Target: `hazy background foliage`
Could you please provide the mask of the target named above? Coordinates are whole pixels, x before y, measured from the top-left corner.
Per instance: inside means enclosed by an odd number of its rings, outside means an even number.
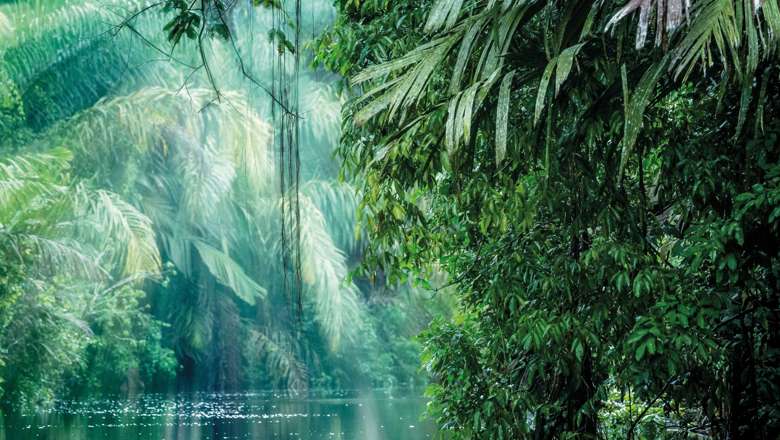
[[[301,121],[301,229],[303,313],[298,315],[284,286],[295,274],[282,265],[280,209],[285,202],[279,190],[271,99],[256,83],[270,85],[273,75],[292,75],[272,70],[274,58],[292,56],[290,50],[280,53],[271,9],[241,3],[228,12],[233,38],[211,35],[200,45],[184,37],[174,45],[161,30],[176,14],[157,7],[137,15],[144,3],[43,0],[0,3],[0,306],[0,385],[6,401],[44,402],[55,396],[91,391],[128,392],[174,386],[213,390],[268,387],[303,391],[309,387],[345,388],[418,384],[418,344],[412,339],[435,314],[448,313],[449,300],[403,284],[386,285],[380,277],[347,277],[363,256],[364,241],[356,222],[357,194],[350,185],[338,182],[332,152],[339,138],[342,97],[335,86],[339,77],[306,66],[300,71]],[[304,42],[316,35],[335,17],[335,9],[326,0],[307,2],[299,28]],[[309,65],[312,54],[303,43],[299,49],[304,66]],[[203,59],[215,78],[209,80]]]

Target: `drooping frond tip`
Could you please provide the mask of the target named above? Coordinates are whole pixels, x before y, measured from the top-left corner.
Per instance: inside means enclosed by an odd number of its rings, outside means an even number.
[[[463,0],[439,0],[433,5],[424,29],[427,32],[435,32],[443,28],[447,29],[452,27],[456,23],[463,5]]]
[[[616,12],[606,25],[606,30],[610,29],[618,22],[635,11],[639,10],[638,26],[636,37],[636,48],[640,49],[645,45],[650,24],[654,16],[656,21],[655,30],[655,45],[660,46],[666,37],[681,25],[684,21],[689,22],[694,9],[703,9],[700,5],[692,5],[691,0],[631,0]],[[764,0],[752,0],[752,12],[757,14],[765,2]],[[751,8],[746,5],[747,10]]]
[[[86,194],[87,202],[86,211],[95,219],[101,233],[112,238],[115,243],[121,243],[114,257],[116,263],[121,266],[123,275],[128,276],[139,273],[156,273],[160,270],[161,262],[155,234],[151,220],[133,206],[120,198],[115,194],[102,190]]]
[[[352,282],[343,282],[348,274],[346,256],[336,246],[327,230],[325,218],[322,213],[308,197],[301,195],[301,229],[302,279],[307,289],[314,293],[315,318],[333,350],[338,349],[343,339],[352,339],[361,325],[362,320],[357,288]]]
[[[0,11],[0,36],[9,36],[13,34],[14,28],[9,18]]]
[[[280,332],[274,332],[269,334],[249,328],[249,343],[252,348],[263,354],[264,360],[268,366],[268,370],[279,385],[284,385],[289,391],[304,391],[308,386],[308,372],[305,365],[297,358],[295,342]]]
[[[18,155],[12,158],[0,159],[0,212],[10,215],[17,209],[17,205],[11,206],[11,203],[19,204],[25,202],[27,197],[35,196],[41,193],[47,193],[56,187],[56,183],[61,183],[60,177],[68,168],[72,155],[70,151],[63,148],[55,148],[43,153]],[[0,214],[0,219],[4,218]]]
[[[638,49],[644,46],[647,36],[649,25],[654,12],[656,17],[656,45],[660,45],[664,34],[672,33],[689,15],[691,6],[690,0],[630,0],[627,4],[616,13],[608,22],[606,28],[608,30],[622,19],[638,9],[639,13],[638,27],[636,38],[636,48]]]
[[[238,298],[250,305],[254,305],[256,298],[261,298],[267,295],[266,289],[262,287],[244,272],[243,268],[227,254],[215,248],[200,240],[194,240],[193,243],[205,265],[206,265],[213,276],[223,285],[230,288]]]

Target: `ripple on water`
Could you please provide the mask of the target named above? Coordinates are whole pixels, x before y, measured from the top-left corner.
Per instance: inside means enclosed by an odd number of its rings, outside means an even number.
[[[274,392],[250,393],[206,393],[148,394],[129,399],[105,397],[59,401],[47,410],[7,420],[0,426],[0,440],[36,438],[55,440],[79,440],[104,439],[112,440],[165,439],[181,440],[294,438],[303,440],[329,438],[348,440],[367,440],[394,439],[413,440],[431,438],[436,431],[430,421],[419,419],[425,408],[426,401],[416,395],[408,396],[374,392],[312,393],[306,396]]]

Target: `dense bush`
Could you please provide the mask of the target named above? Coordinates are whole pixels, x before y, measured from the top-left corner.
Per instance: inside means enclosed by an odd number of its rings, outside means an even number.
[[[494,2],[441,0],[434,2],[338,2],[341,17],[331,32],[320,40],[319,61],[351,76],[356,96],[344,112],[345,130],[340,151],[347,173],[359,183],[369,245],[366,261],[402,278],[432,267],[445,269],[458,290],[463,307],[453,320],[440,320],[426,332],[425,365],[436,380],[431,389],[433,415],[459,438],[531,438],[662,437],[775,438],[780,430],[778,392],[778,212],[778,74],[776,53],[780,14],[776,2],[693,1],[687,10],[680,2]],[[380,37],[359,39],[366,32]]]

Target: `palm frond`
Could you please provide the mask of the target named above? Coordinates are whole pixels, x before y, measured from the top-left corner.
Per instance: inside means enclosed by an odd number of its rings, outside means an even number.
[[[224,104],[208,106],[202,117],[204,122],[204,130],[218,140],[220,148],[229,154],[238,174],[248,185],[250,191],[259,194],[267,193],[272,187],[275,170],[271,154],[271,148],[273,144],[273,128],[261,118],[257,111],[253,109],[242,95],[237,92],[226,92]]]
[[[97,228],[98,236],[110,238],[110,242],[104,243],[107,249],[112,249],[113,259],[116,266],[122,268],[122,275],[127,276],[138,273],[157,273],[160,269],[160,257],[151,220],[130,204],[122,200],[115,194],[102,190],[87,192],[82,189],[82,199],[86,198],[83,209],[87,215],[94,218]]]
[[[42,2],[34,5],[16,5],[9,11],[15,22],[15,29],[13,37],[0,43],[0,49],[4,67],[22,95],[28,122],[34,129],[41,129],[62,118],[70,116],[76,112],[90,106],[133,70],[128,67],[143,58],[131,58],[143,52],[135,50],[119,50],[129,42],[124,38],[112,38],[106,33],[111,27],[110,22],[115,19],[106,6],[80,2]]]
[[[258,351],[266,366],[266,370],[273,375],[273,382],[276,387],[284,387],[291,391],[301,392],[308,388],[308,372],[304,365],[295,355],[294,342],[280,332],[273,332],[269,335],[262,331],[249,328],[249,353]]]
[[[76,235],[81,219],[74,215],[74,197],[68,192],[67,177],[71,153],[63,148],[57,148],[43,153],[23,154],[0,161],[0,223],[4,225],[1,232],[9,237],[18,256],[30,254],[36,256],[31,260],[32,272],[49,276],[64,271],[92,279],[102,278],[106,273],[101,264],[101,257],[88,242],[76,239]]]
[[[696,13],[684,38],[676,49],[676,55],[677,66],[675,70],[676,75],[691,73],[690,72],[699,60],[705,68],[712,65],[711,50],[712,44],[716,46],[721,59],[724,65],[730,64],[729,59],[733,59],[736,69],[741,71],[739,58],[731,58],[732,52],[741,45],[742,35],[739,28],[737,14],[732,1],[712,0],[697,3],[695,9]]]
[[[59,172],[68,168],[69,163],[72,158],[72,154],[66,148],[56,148],[44,153],[22,154],[12,158],[0,159],[0,179],[28,178],[32,178],[40,176],[52,176],[52,173]]]
[[[456,23],[464,2],[463,0],[437,0],[432,7],[424,29],[427,32],[434,32],[443,29],[449,29]]]
[[[177,141],[183,144],[195,142],[202,137],[202,127],[198,111],[209,99],[209,90],[194,89],[187,93],[164,87],[151,86],[142,88],[126,95],[103,98],[90,107],[52,128],[42,142],[48,145],[66,145],[76,153],[78,163],[94,163],[107,169],[107,164],[119,163],[126,167],[128,161],[144,160],[149,154],[158,152],[164,157],[170,154],[169,150],[179,145],[170,145]]]
[[[614,14],[607,24],[606,28],[608,29],[613,26],[622,19],[638,9],[639,13],[638,26],[636,38],[636,47],[640,48],[644,46],[648,32],[650,23],[655,12],[657,18],[656,33],[656,44],[659,46],[665,34],[670,34],[682,23],[684,18],[689,16],[690,0],[656,0],[652,1],[642,0],[632,0]]]
[[[36,258],[31,268],[34,273],[49,277],[59,273],[68,273],[72,275],[81,276],[91,280],[99,280],[106,279],[109,275],[106,269],[100,264],[101,256],[92,248],[76,239],[68,237],[50,237],[28,234],[19,234],[16,241],[21,246],[28,246],[34,251]]]
[[[363,99],[369,101],[356,113],[355,120],[358,125],[380,114],[384,115],[383,121],[390,121],[399,110],[403,121],[403,110],[418,104],[425,94],[430,76],[448,59],[453,48],[459,46],[454,62],[449,90],[450,94],[444,142],[452,154],[462,142],[468,144],[471,139],[471,130],[474,117],[497,81],[502,75],[504,60],[518,28],[525,21],[531,20],[534,4],[525,2],[502,4],[499,8],[496,2],[491,2],[488,7],[470,16],[450,22],[453,17],[458,17],[460,6],[459,1],[443,0],[437,3],[429,21],[432,30],[443,26],[445,30],[431,40],[398,59],[367,68],[352,79],[354,85],[392,75],[398,75],[369,91]],[[472,80],[467,84],[462,84],[468,70],[472,73]],[[477,47],[481,48],[480,54],[473,51]],[[414,128],[414,122],[407,125]],[[377,98],[372,96],[381,93]]]
[[[168,296],[165,300],[171,302],[166,308],[172,312],[170,318],[175,330],[175,337],[174,341],[177,351],[194,359],[198,359],[206,352],[209,345],[212,341],[212,336],[215,320],[212,294],[202,289],[193,288],[187,290],[180,295]]]
[[[90,2],[83,3],[66,3],[53,8],[43,3],[33,7],[25,7],[21,5],[11,12],[15,23],[15,31],[12,38],[4,41],[4,64],[14,80],[22,89],[27,89],[34,78],[60,60],[69,58],[91,44],[97,37],[108,29],[110,16],[106,9]]]
[[[9,38],[14,32],[14,27],[11,21],[4,13],[0,11],[0,37],[7,38],[5,39]]]
[[[391,86],[386,85],[380,85],[369,91],[368,96],[384,91],[381,96],[377,97],[359,111],[355,116],[356,123],[362,124],[381,112],[388,110],[388,119],[393,119],[398,111],[402,111],[418,102],[425,87],[434,71],[444,60],[457,41],[460,34],[454,32],[435,39],[418,47],[406,55],[395,60],[367,68],[352,79],[352,84],[357,85],[372,80],[383,78],[387,75],[408,68]]]
[[[508,121],[511,87],[515,71],[509,71],[503,78],[499,87],[499,92],[497,102],[496,129],[496,138],[495,159],[496,165],[500,165],[506,155],[508,135]]]
[[[534,124],[540,120],[553,84],[556,98],[570,75],[577,53],[586,47],[594,20],[602,15],[608,4],[595,3],[584,20],[570,20],[563,9],[560,28],[545,37],[546,68],[535,62],[517,66],[514,71],[503,72],[507,52],[513,41],[526,37],[518,30],[538,22],[540,14],[546,14],[545,2],[499,2],[494,0],[476,5],[464,14],[461,0],[437,0],[429,17],[427,29],[435,33],[430,40],[401,57],[366,69],[353,78],[352,83],[356,85],[371,81],[383,81],[354,102],[359,106],[355,119],[357,126],[375,117],[384,124],[399,116],[403,122],[405,112],[425,98],[435,99],[427,89],[431,73],[451,60],[454,67],[448,79],[449,96],[445,100],[428,104],[447,106],[447,119],[443,133],[446,146],[452,155],[462,144],[470,142],[474,116],[496,83],[502,78],[496,115],[496,158],[499,162],[506,154],[509,95],[512,80],[516,90],[538,83],[534,115]],[[709,68],[718,62],[727,71],[735,70],[743,89],[743,102],[737,128],[743,125],[749,104],[755,71],[760,60],[776,53],[777,35],[780,30],[780,9],[775,2],[743,0],[700,0],[690,4],[680,0],[630,0],[606,22],[607,30],[639,10],[638,46],[642,46],[655,16],[656,41],[668,50],[675,78],[684,80],[695,67]],[[647,84],[656,81],[643,81],[633,93],[635,105],[628,106],[626,129],[628,150],[641,120],[643,97],[653,91]],[[418,118],[400,127],[389,139],[395,139],[418,128]],[[646,75],[658,79],[660,73],[654,64]],[[566,35],[573,36],[567,42],[570,47],[561,47]],[[460,48],[451,56],[455,46]]]
[[[235,175],[234,163],[222,155],[211,145],[213,141],[199,145],[192,141],[180,145],[176,152],[176,160],[178,164],[178,176],[181,182],[184,193],[182,199],[184,211],[194,223],[209,224],[215,217],[221,204],[225,201],[231,189]]]
[[[301,94],[303,101],[301,105],[301,112],[304,116],[302,123],[302,129],[305,135],[312,140],[312,146],[322,145],[330,149],[337,142],[340,131],[342,99],[326,85],[316,82],[309,82],[307,87]]]
[[[352,339],[362,323],[361,306],[358,296],[358,291],[354,284],[346,280],[348,274],[345,256],[336,246],[329,234],[324,217],[311,200],[302,195],[300,199],[301,207],[300,244],[301,252],[301,267],[303,282],[307,285],[307,290],[313,293],[316,319],[333,349],[338,349],[343,339]]]
[[[26,154],[18,155],[12,158],[0,159],[0,218],[3,223],[8,224],[13,216],[23,209],[29,208],[32,199],[39,196],[61,193],[65,189],[61,185],[65,182],[64,177],[67,172],[72,155],[69,151],[63,148],[55,148],[44,153]]]
[[[664,57],[662,60],[654,64],[651,68],[647,69],[632,93],[628,96],[628,87],[625,85],[626,79],[625,69],[623,72],[624,92],[627,96],[624,97],[625,107],[625,116],[623,146],[623,150],[618,174],[622,175],[630,153],[632,152],[642,125],[642,120],[645,110],[651,99],[657,82],[666,68],[668,57]]]
[[[195,239],[191,242],[197,250],[201,258],[211,273],[219,282],[232,290],[239,299],[249,304],[254,304],[256,299],[265,297],[267,293],[265,289],[259,285],[247,275],[238,263],[225,253],[211,246],[200,240]]]
[[[499,71],[497,68],[490,77],[476,82],[463,91],[455,95],[449,102],[445,133],[445,144],[450,154],[454,153],[461,143],[468,145],[471,139],[473,117],[480,108],[484,100],[498,78]]]
[[[71,119],[53,128],[47,136],[47,142],[65,144],[88,160],[105,161],[111,158],[123,159],[129,157],[131,152],[146,153],[159,142],[161,128],[169,125],[175,112],[184,112],[190,107],[182,100],[177,100],[175,95],[166,89],[155,87],[147,87],[128,95],[102,99],[89,108],[81,112]]]
[[[225,192],[229,190],[236,175],[249,186],[249,191],[256,194],[267,193],[272,186],[274,171],[270,150],[273,140],[272,128],[235,92],[223,91],[224,103],[206,105],[211,98],[212,91],[207,89],[191,89],[187,92],[164,87],[146,87],[127,95],[104,99],[53,129],[47,142],[68,145],[87,161],[101,165],[115,163],[126,165],[127,161],[143,161],[152,153],[160,151],[163,156],[176,155],[177,172],[184,184],[188,209],[197,217],[206,217]]]
[[[733,67],[739,75],[752,76],[761,54],[771,53],[777,45],[777,34],[780,29],[780,16],[776,2],[744,0],[701,0],[693,3],[681,0],[632,0],[615,13],[606,25],[606,30],[639,9],[636,45],[640,49],[645,43],[651,21],[655,18],[656,46],[672,37],[677,30],[681,30],[680,42],[670,48],[674,55],[675,76],[688,76],[694,67],[700,64],[704,70],[714,64],[713,48],[722,65]],[[682,31],[684,21],[688,23],[687,28]],[[746,44],[747,51],[739,50]]]
[[[359,253],[362,244],[360,238],[361,234],[357,220],[358,197],[354,189],[349,184],[325,180],[312,180],[305,183],[301,188],[301,192],[306,195],[323,215],[330,235],[337,247],[349,255],[354,255]]]

